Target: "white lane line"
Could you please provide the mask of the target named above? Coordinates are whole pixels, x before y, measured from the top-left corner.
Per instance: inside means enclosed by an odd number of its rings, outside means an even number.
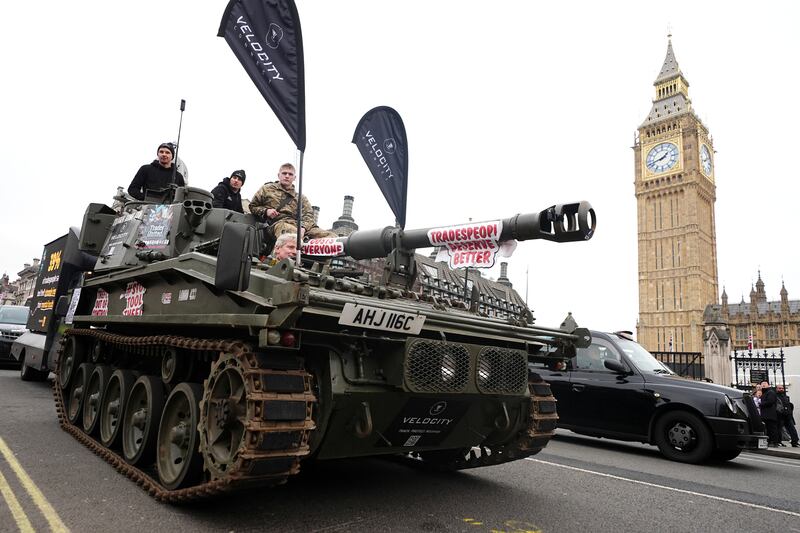
[[[642,485],[690,495],[702,497],[718,501],[740,505],[752,508],[774,511],[796,517],[800,517],[800,513],[780,509],[727,498],[661,485],[623,477],[605,473],[560,464],[533,458],[526,458],[526,460],[557,467],[580,472]]]
[[[14,519],[21,533],[35,533],[33,527],[19,502],[15,496],[11,488],[1,471],[0,474],[0,493],[6,501]]]
[[[0,452],[8,463],[31,498],[47,520],[53,533],[66,533],[70,531],[64,524],[54,509],[22,467],[4,441],[0,436]]]

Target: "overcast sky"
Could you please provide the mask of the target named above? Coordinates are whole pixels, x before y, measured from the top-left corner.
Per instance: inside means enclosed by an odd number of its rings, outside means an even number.
[[[305,48],[307,136],[303,190],[321,210],[320,225],[328,228],[341,213],[344,194],[355,196],[354,217],[362,229],[392,225],[393,216],[351,140],[357,120],[374,105],[390,105],[403,116],[410,144],[407,229],[500,218],[583,199],[593,203],[598,220],[596,237],[587,243],[523,242],[512,256],[508,275],[541,324],[555,327],[570,310],[580,325],[606,330],[635,329],[638,312],[636,201],[634,194],[633,134],[649,112],[670,29],[676,58],[689,83],[694,109],[714,137],[717,190],[716,219],[720,287],[725,286],[731,302],[747,297],[760,267],[769,299],[778,300],[782,278],[792,299],[800,299],[800,258],[798,233],[800,108],[797,104],[800,2],[530,2],[297,0]],[[39,2],[2,2],[0,44],[3,80],[0,102],[0,166],[2,189],[0,217],[0,269],[14,278],[25,262],[41,255],[42,245],[80,223],[88,202],[111,203],[117,186],[127,187],[139,166],[154,160],[157,144],[177,138],[180,98],[187,99],[179,154],[189,167],[190,185],[209,189],[239,167],[248,173],[242,196],[251,197],[264,182],[274,180],[280,163],[295,160],[295,147],[223,39],[215,37],[226,2],[187,0]]]

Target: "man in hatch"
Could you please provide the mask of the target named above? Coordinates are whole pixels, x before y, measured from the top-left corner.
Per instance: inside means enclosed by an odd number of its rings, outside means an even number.
[[[297,249],[296,245],[297,235],[296,233],[283,233],[277,239],[273,251],[267,259],[266,264],[273,265],[287,258],[293,260],[297,258]]]
[[[281,165],[278,175],[278,181],[265,183],[254,196],[249,207],[251,213],[270,223],[274,235],[278,237],[286,233],[297,233],[296,216],[298,201],[302,201],[302,212],[301,227],[299,231],[301,239],[307,237],[311,239],[330,237],[338,237],[335,233],[321,229],[315,224],[313,211],[310,203],[304,194],[300,200],[293,184],[295,177],[295,167],[289,163]]]
[[[173,161],[174,157],[174,146],[170,143],[162,143],[157,150],[157,159],[148,164],[141,166],[132,181],[128,189],[128,194],[138,200],[145,200],[145,196],[148,190],[160,192],[173,183],[173,172],[174,174],[174,184],[183,187],[185,184],[182,174],[174,169]]]
[[[230,177],[222,180],[211,192],[213,196],[212,206],[216,208],[223,208],[238,212],[243,214],[242,202],[240,192],[246,178],[246,174],[244,170],[236,170],[231,173]]]

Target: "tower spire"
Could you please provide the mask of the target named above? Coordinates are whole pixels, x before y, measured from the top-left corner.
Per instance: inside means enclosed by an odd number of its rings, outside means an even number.
[[[673,50],[671,39],[671,32],[668,36],[668,45],[666,55],[661,69],[654,83],[656,86],[662,82],[682,75]]]

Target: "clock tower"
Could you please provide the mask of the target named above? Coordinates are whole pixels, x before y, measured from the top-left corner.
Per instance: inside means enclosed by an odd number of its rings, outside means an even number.
[[[655,95],[650,112],[638,129],[634,147],[635,173],[635,195],[637,200],[639,317],[637,325],[637,341],[650,351],[703,352],[703,312],[708,304],[717,303],[718,287],[714,207],[716,196],[713,142],[707,128],[693,111],[688,92],[689,84],[678,66],[669,36],[667,51],[663,65],[654,83]]]

